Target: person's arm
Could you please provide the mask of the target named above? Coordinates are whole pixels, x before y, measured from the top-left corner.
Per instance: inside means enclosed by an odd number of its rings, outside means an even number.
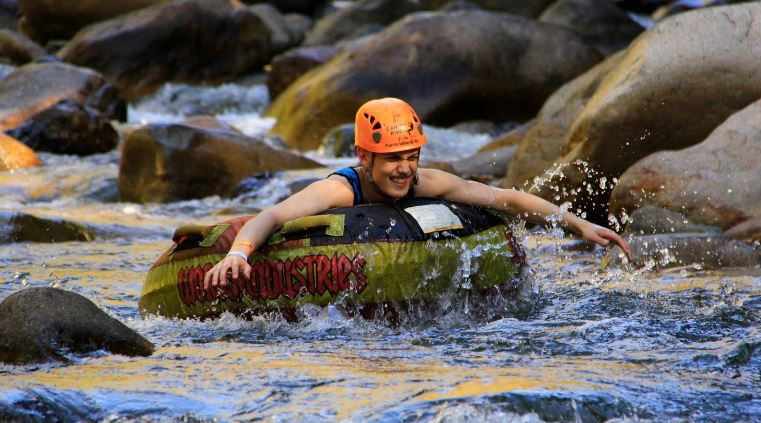
[[[633,257],[629,246],[620,236],[610,229],[599,226],[579,217],[568,211],[563,211],[557,206],[537,196],[524,192],[512,189],[501,189],[473,181],[468,181],[449,173],[433,169],[420,169],[418,173],[420,178],[420,189],[416,188],[416,193],[423,196],[439,197],[452,201],[489,208],[500,212],[504,212],[519,216],[532,222],[547,225],[556,222],[558,226],[576,233],[580,235],[585,239],[606,247],[611,240],[620,247],[632,262]]]
[[[353,192],[347,182],[335,179],[325,179],[313,183],[281,202],[264,210],[241,227],[235,239],[227,256],[206,273],[204,280],[204,287],[226,285],[228,272],[236,281],[241,273],[248,279],[250,276],[251,268],[247,261],[248,257],[266,242],[269,236],[286,222],[301,217],[317,214],[331,208],[351,205],[353,201]]]

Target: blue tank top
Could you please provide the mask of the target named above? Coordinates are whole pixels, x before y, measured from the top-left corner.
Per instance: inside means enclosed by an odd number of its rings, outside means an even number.
[[[365,204],[361,190],[359,175],[356,169],[352,167],[344,167],[327,176],[338,175],[345,177],[349,182],[353,189],[354,199],[353,205]],[[414,185],[417,184],[417,176],[415,176],[415,180],[404,198],[410,198],[414,197]]]

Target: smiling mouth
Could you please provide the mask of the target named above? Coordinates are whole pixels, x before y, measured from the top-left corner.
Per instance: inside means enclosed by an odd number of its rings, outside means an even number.
[[[399,185],[401,186],[406,184],[409,181],[410,177],[411,176],[397,177],[393,177],[394,176],[390,177],[390,179],[394,184]]]

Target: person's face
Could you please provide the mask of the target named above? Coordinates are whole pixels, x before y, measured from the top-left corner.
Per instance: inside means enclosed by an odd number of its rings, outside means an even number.
[[[378,186],[382,192],[391,197],[396,198],[401,198],[405,196],[413,183],[417,170],[420,152],[420,148],[401,152],[391,153],[376,153],[372,154],[372,163],[370,165],[369,154],[366,154],[362,163],[367,169],[371,169],[371,173],[373,180]]]

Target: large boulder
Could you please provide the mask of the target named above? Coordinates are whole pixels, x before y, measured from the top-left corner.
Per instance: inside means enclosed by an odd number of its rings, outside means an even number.
[[[22,168],[39,166],[40,162],[37,156],[33,150],[17,140],[7,135],[0,132],[0,171],[12,170]]]
[[[95,237],[93,231],[77,223],[61,220],[42,218],[24,213],[18,213],[0,212],[0,244],[20,242],[30,242],[47,243],[77,241],[92,241]]]
[[[422,3],[415,0],[360,0],[337,12],[328,15],[318,21],[307,35],[304,44],[308,46],[325,45],[333,44],[341,40],[366,33],[366,28],[372,26],[385,26],[409,14],[423,9]]]
[[[539,18],[540,21],[564,26],[581,35],[586,41],[595,46],[606,56],[625,48],[633,39],[643,31],[643,27],[638,24],[626,13],[609,0],[558,0],[544,11]]]
[[[89,26],[78,33],[58,54],[62,60],[98,70],[118,87],[126,98],[132,100],[151,92],[167,81],[195,83],[217,83],[258,70],[291,42],[286,25],[284,19],[273,19],[273,8],[246,7],[234,0],[179,0],[150,7]]]
[[[598,88],[600,83],[610,70],[615,68],[624,53],[618,53],[608,58],[585,73],[564,85],[549,97],[542,107],[533,123],[522,137],[515,157],[508,170],[503,186],[507,188],[518,187],[532,189],[528,184],[538,185],[544,183],[544,173],[554,165],[562,156],[564,140],[566,135],[574,121],[583,110],[589,100]]]
[[[611,212],[618,215],[645,205],[652,205],[678,211],[694,222],[713,225],[726,229],[747,220],[761,218],[761,191],[758,184],[761,173],[761,99],[729,118],[701,143],[679,151],[666,151],[653,154],[641,160],[624,172],[611,195]]]
[[[118,136],[109,119],[97,110],[86,106],[76,100],[64,99],[44,110],[7,133],[37,151],[44,151],[61,154],[73,154],[82,156],[110,151],[118,144]]]
[[[609,72],[565,136],[563,163],[572,164],[537,193],[542,196],[562,201],[571,200],[576,208],[586,210],[590,218],[598,222],[606,222],[608,213],[608,203],[612,185],[603,183],[617,177],[638,160],[656,151],[681,149],[702,141],[715,127],[729,116],[761,97],[761,62],[758,49],[761,36],[761,3],[755,2],[731,6],[709,8],[679,15],[661,22],[635,40],[613,70]]]
[[[34,116],[63,100],[73,100],[102,113],[105,118],[126,120],[126,106],[118,91],[100,75],[91,70],[67,64],[66,63],[32,63],[19,68],[6,77],[0,80],[0,131],[6,131],[15,128]]]
[[[403,98],[410,103],[425,122],[439,126],[449,126],[460,121],[478,118],[500,121],[529,119],[556,88],[591,67],[601,59],[601,55],[572,32],[559,27],[506,14],[477,11],[416,13],[402,19],[364,43],[345,49],[330,61],[300,78],[276,99],[265,114],[278,118],[272,131],[283,138],[291,147],[306,150],[316,148],[327,131],[336,125],[353,120],[358,106],[371,99],[387,96]]]
[[[151,5],[171,0],[81,0],[71,1],[49,0],[18,0],[19,6],[23,15],[22,21],[19,25],[22,31],[39,42],[44,43],[51,39],[69,39],[79,30],[89,24],[107,19]]]
[[[549,6],[556,0],[467,0],[483,9],[496,12],[506,13],[531,18],[536,18]],[[447,6],[453,0],[420,0],[428,7],[434,9],[438,9]]]
[[[327,0],[241,0],[246,4],[269,3],[278,8],[282,13],[300,13],[312,15],[323,10],[328,2]]]
[[[270,63],[266,68],[267,74],[267,78],[266,83],[270,98],[274,99],[301,76],[310,70],[326,62],[333,57],[340,51],[337,47],[329,46],[317,46],[313,47],[303,47],[292,49],[274,57]]]
[[[53,361],[68,361],[65,353],[85,353],[104,349],[113,353],[134,356],[150,356],[154,350],[153,344],[117,320],[109,316],[88,299],[76,293],[60,289],[43,287],[44,288],[28,288],[10,295],[0,305],[0,361],[19,364]]]
[[[322,166],[318,163],[284,150],[273,149],[262,141],[228,130],[211,128],[207,122],[202,125],[192,124],[150,124],[129,134],[123,144],[118,183],[122,200],[136,202],[163,202],[205,197],[215,195],[232,196],[239,182],[253,174],[288,169],[312,168]]]

